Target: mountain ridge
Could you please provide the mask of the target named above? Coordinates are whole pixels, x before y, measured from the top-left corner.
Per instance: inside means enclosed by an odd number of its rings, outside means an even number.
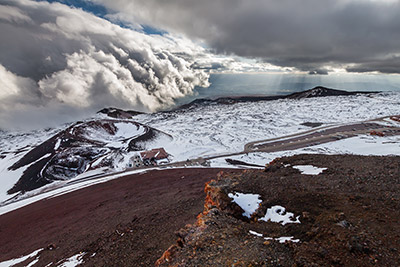
[[[329,88],[322,86],[316,86],[314,88],[285,95],[276,95],[254,96],[248,96],[226,97],[221,97],[214,99],[206,98],[202,98],[196,99],[189,103],[180,106],[173,110],[181,110],[190,108],[194,106],[214,104],[232,104],[245,102],[249,102],[270,101],[284,99],[298,99],[315,97],[336,96],[344,96],[362,94],[373,94],[380,93],[380,91],[349,91]]]

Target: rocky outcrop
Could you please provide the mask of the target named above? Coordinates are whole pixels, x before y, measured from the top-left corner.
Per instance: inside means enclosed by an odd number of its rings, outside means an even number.
[[[177,232],[177,242],[166,250],[156,263],[158,267],[165,266],[324,266],[328,265],[349,266],[368,266],[378,264],[386,266],[400,262],[398,237],[400,228],[398,220],[400,195],[395,177],[400,173],[400,157],[328,156],[323,155],[299,155],[294,157],[278,159],[268,164],[264,171],[248,170],[238,174],[228,174],[220,173],[217,178],[206,184],[205,189],[206,195],[203,212],[198,215],[196,224],[188,225]],[[259,194],[261,201],[258,208],[249,218],[243,215],[243,209],[233,202],[230,193]],[[317,175],[301,174],[293,165],[312,165],[329,169]],[[282,218],[292,216],[291,223],[280,223],[271,219],[265,220],[270,209],[280,204],[278,211]],[[389,239],[384,236],[394,237]]]
[[[109,108],[105,108],[97,112],[98,113],[104,114],[108,116],[109,117],[117,119],[132,119],[134,116],[139,115],[144,113],[142,112],[135,111],[129,110],[124,110],[116,108],[110,107]]]

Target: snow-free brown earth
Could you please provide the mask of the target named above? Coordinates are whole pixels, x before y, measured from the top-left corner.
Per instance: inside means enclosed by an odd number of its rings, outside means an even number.
[[[152,266],[157,259],[175,239],[174,232],[188,223],[194,223],[196,215],[202,210],[204,199],[204,183],[216,177],[220,169],[193,168],[158,171],[152,171],[147,173],[128,176],[93,186],[57,197],[37,202],[22,208],[0,216],[0,262],[28,254],[37,249],[46,248],[40,254],[39,262],[34,266],[45,266],[51,262],[55,263],[81,252],[87,252],[85,260],[85,266]],[[20,266],[24,266],[30,261],[26,261]],[[90,258],[93,253],[97,253],[94,257]]]

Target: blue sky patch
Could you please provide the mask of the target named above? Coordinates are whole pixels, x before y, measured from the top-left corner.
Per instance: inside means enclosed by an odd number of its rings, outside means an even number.
[[[107,20],[110,21],[107,17],[107,15],[111,13],[103,6],[86,0],[44,0],[51,3],[58,2],[67,5],[71,7],[79,8],[85,11],[90,13]],[[146,25],[140,25],[142,26],[142,30],[145,34],[149,34],[162,35],[166,34],[168,32]],[[132,28],[128,25],[130,24],[125,23],[122,21],[111,21],[111,22],[120,26],[124,28]],[[37,0],[35,1],[39,1],[41,0]]]

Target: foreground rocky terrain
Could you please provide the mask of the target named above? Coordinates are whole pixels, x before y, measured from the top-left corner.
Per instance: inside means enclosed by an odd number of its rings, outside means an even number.
[[[38,262],[33,266],[59,266],[68,258],[75,255],[83,255],[83,266],[153,266],[156,261],[175,239],[174,232],[188,223],[194,223],[196,214],[202,211],[204,196],[204,184],[215,177],[221,169],[201,169],[189,168],[158,171],[153,171],[124,177],[59,196],[36,202],[28,206],[13,211],[0,216],[0,267],[4,261],[26,255],[38,249],[43,249],[38,255]],[[15,266],[25,266],[34,261],[35,256]]]
[[[400,157],[368,157],[352,156],[298,155],[293,157],[275,160],[263,171],[244,171],[239,174],[220,173],[218,178],[208,183],[205,188],[207,194],[203,212],[198,215],[196,224],[188,225],[177,232],[177,243],[169,248],[157,262],[156,266],[375,266],[399,266],[400,262],[400,211]],[[299,170],[292,166],[312,165],[327,169],[317,175],[301,174]],[[254,196],[258,200],[253,213],[248,216],[244,213],[254,202]],[[231,197],[242,194],[242,203]]]
[[[0,216],[0,263],[42,249],[37,255],[28,258],[17,266],[25,266],[35,261],[35,266],[61,266],[69,257],[78,257],[81,266],[183,266],[398,266],[400,262],[400,211],[400,157],[356,156],[298,155],[278,159],[269,164],[265,170],[236,170],[199,168],[187,168],[156,171],[131,175],[59,196],[40,201]],[[322,169],[306,167],[316,175],[302,174],[298,168],[311,165]],[[242,202],[237,196],[250,196]],[[275,206],[272,216],[267,216]]]

